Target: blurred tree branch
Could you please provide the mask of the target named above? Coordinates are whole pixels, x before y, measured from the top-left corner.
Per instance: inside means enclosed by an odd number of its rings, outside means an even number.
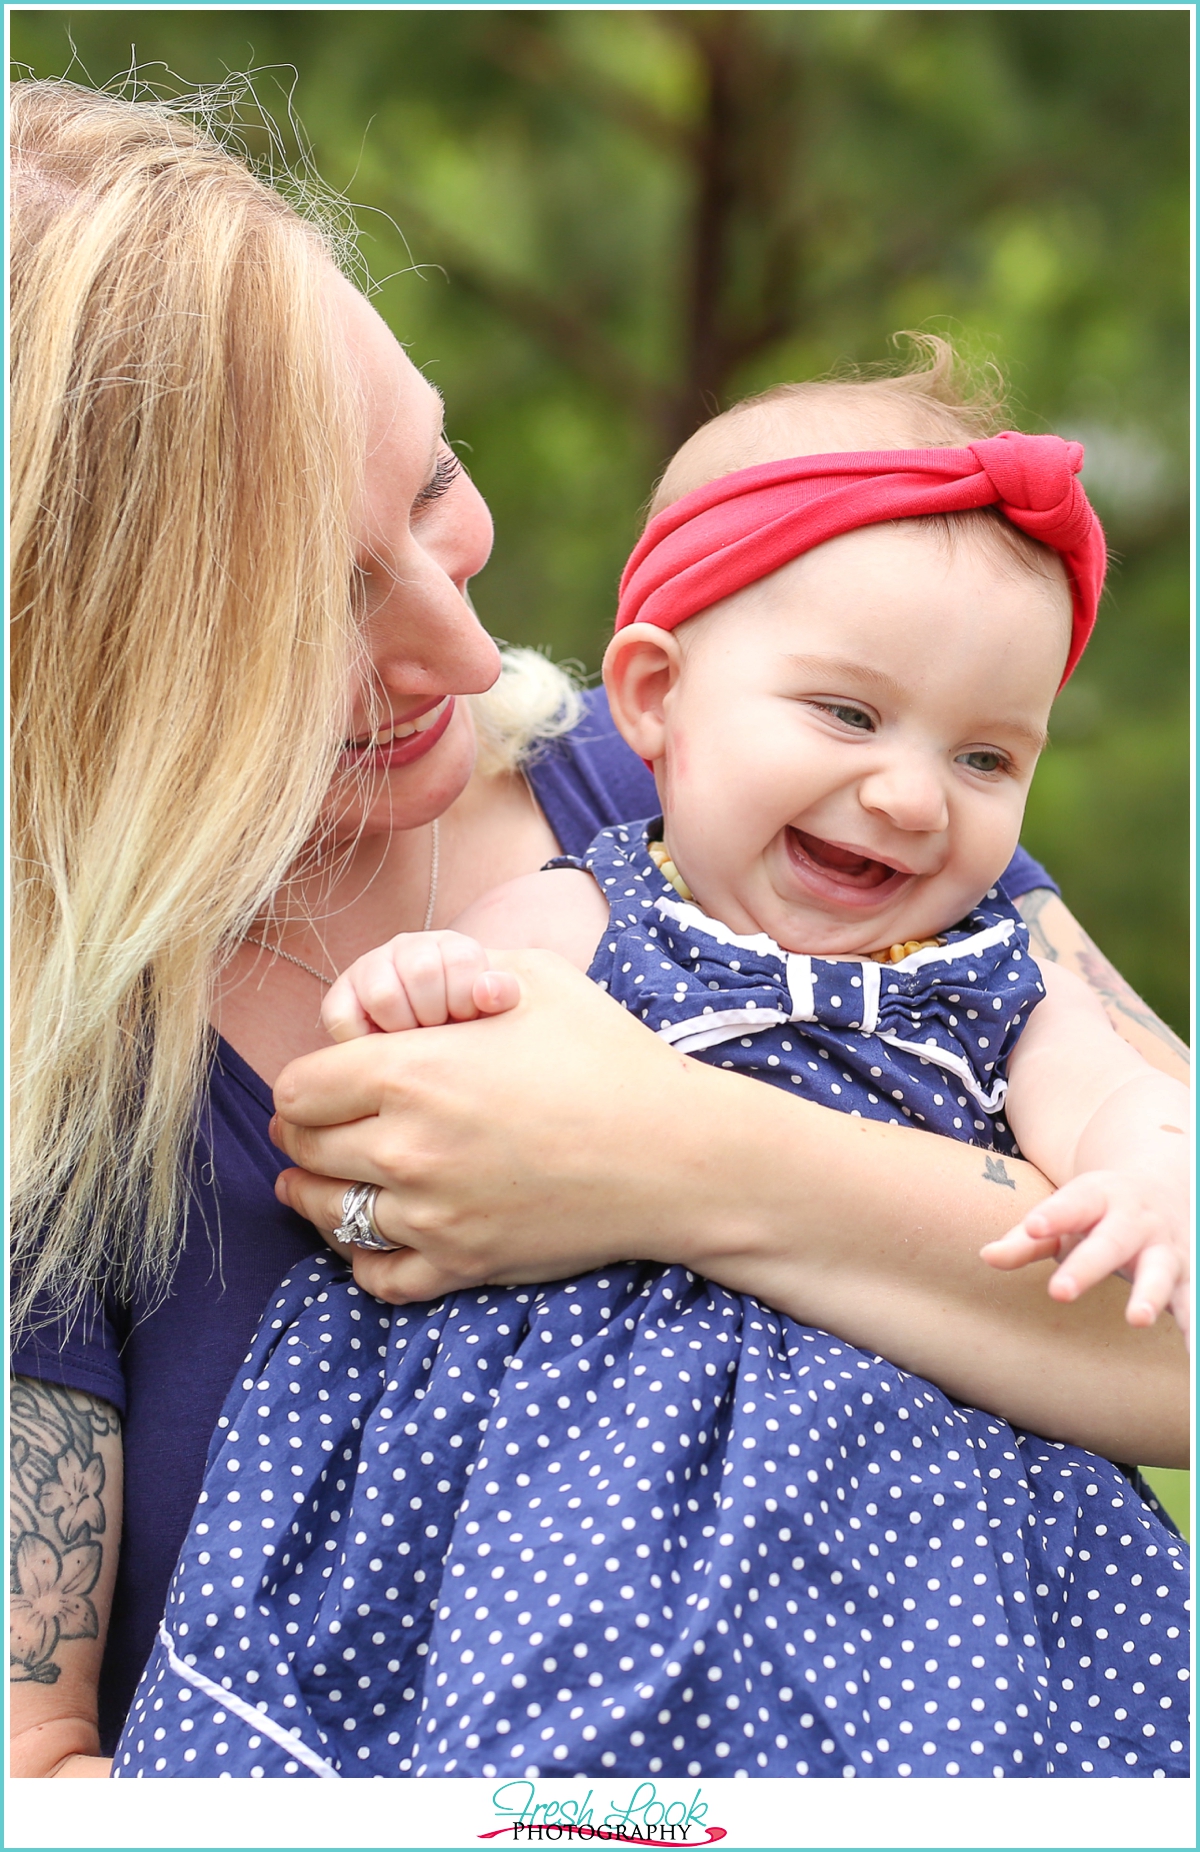
[[[666,389],[638,368],[635,362],[606,336],[586,309],[567,302],[523,279],[501,272],[494,263],[444,224],[434,221],[414,200],[399,193],[396,209],[404,223],[407,238],[414,234],[423,245],[438,252],[455,281],[543,342],[566,364],[605,392],[621,394],[635,415],[654,425],[662,420],[668,397]]]

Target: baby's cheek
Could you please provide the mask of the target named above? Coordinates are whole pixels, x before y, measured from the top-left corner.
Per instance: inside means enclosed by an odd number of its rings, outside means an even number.
[[[668,733],[666,758],[668,789],[672,791],[689,778],[692,760],[690,741],[686,728],[674,724]]]
[[[976,808],[972,814],[956,820],[956,847],[952,872],[974,906],[1002,876],[1017,848],[1025,803],[1013,793],[1004,804],[990,807],[986,810]]]

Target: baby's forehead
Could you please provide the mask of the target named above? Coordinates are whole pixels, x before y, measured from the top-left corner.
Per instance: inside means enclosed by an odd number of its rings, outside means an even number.
[[[709,422],[688,439],[669,464],[653,500],[652,514],[711,481],[742,469],[799,456],[870,450],[909,449],[967,442],[969,437],[949,408],[913,402],[911,395],[856,383],[823,382],[737,407]]]
[[[1072,609],[1067,577],[1058,556],[1048,556],[1049,573],[1034,569],[1012,546],[1025,540],[979,510],[951,517],[921,517],[859,527],[803,554],[676,627],[685,662],[698,649],[703,661],[721,660],[729,651],[771,673],[801,661],[806,667],[827,658],[841,670],[860,669],[868,678],[886,657],[902,664],[901,684],[925,662],[968,649],[967,662],[985,676],[1000,674],[1011,695],[1026,692],[1037,701],[1056,687],[1070,642]]]

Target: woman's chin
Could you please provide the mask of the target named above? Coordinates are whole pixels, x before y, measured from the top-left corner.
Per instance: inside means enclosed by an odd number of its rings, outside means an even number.
[[[339,771],[321,812],[320,829],[326,836],[342,846],[419,829],[443,815],[465,790],[474,769],[477,749],[473,721],[466,700],[457,700],[451,723],[429,753],[409,765]]]

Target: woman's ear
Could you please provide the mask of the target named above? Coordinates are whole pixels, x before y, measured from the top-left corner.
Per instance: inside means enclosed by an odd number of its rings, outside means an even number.
[[[665,753],[666,701],[681,672],[682,648],[674,633],[650,624],[634,623],[617,632],[608,646],[603,663],[603,678],[614,722],[627,743],[652,767]]]

